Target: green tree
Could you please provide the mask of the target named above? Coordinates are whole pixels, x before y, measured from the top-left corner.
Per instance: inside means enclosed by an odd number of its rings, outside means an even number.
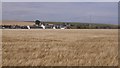
[[[39,26],[40,22],[41,21],[37,20],[36,19],[35,24]]]

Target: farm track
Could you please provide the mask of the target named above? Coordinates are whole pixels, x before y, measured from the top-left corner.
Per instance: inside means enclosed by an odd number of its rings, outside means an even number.
[[[118,64],[118,30],[114,29],[83,29],[79,30],[79,29],[74,30],[76,29],[69,30],[71,29],[61,30],[51,30],[47,29],[49,30],[2,30],[2,46],[3,50],[2,55],[3,56],[2,61],[3,66],[44,66],[117,66]]]

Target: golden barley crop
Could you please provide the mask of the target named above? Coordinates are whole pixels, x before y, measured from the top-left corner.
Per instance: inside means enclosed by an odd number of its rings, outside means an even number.
[[[27,30],[22,30],[18,29],[12,30],[3,29],[2,32],[2,46],[3,50],[2,55],[2,61],[3,66],[44,66],[117,66],[118,64],[118,30],[116,29],[67,29],[63,30],[57,29],[59,30],[48,29],[44,30],[40,29],[33,30],[35,29]]]

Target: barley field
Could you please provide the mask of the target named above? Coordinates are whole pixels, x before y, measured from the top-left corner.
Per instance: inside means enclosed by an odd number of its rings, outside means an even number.
[[[2,55],[2,65],[5,66],[117,66],[118,64],[118,30],[116,29],[75,29],[55,30],[49,29],[43,30],[35,29],[37,30],[32,29],[30,30],[10,29],[12,30],[7,29],[3,29],[2,32]]]

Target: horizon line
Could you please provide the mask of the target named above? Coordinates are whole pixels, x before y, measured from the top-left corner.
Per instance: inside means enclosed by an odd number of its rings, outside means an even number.
[[[38,21],[45,22],[59,22],[63,23],[61,22],[68,23],[81,23],[85,24],[83,23],[87,24],[85,23],[92,24],[107,24],[114,25],[118,25],[120,23],[111,24],[113,23],[99,23],[95,22],[97,23],[93,22],[81,22],[69,21],[44,21],[40,20]],[[34,22],[36,20],[18,20],[20,21],[16,20],[3,20],[1,21],[0,19],[1,22],[6,21],[10,21],[23,22]]]

